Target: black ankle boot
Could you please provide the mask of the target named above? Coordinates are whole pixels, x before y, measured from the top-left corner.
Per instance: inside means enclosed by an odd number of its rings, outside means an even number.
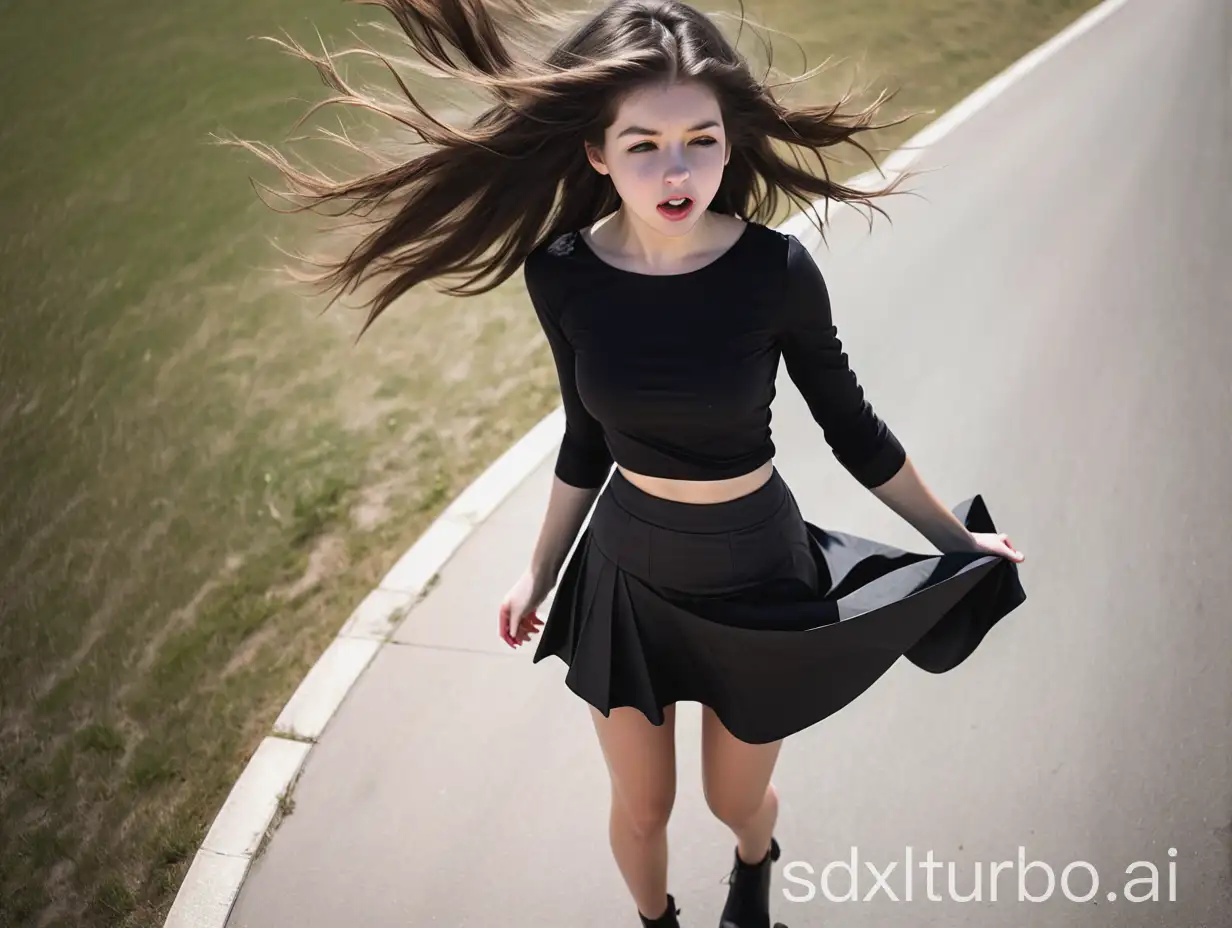
[[[748,864],[741,859],[737,851],[735,855],[735,863],[728,878],[730,888],[720,921],[720,928],[771,928],[769,912],[769,901],[773,862],[778,860],[781,852],[777,842],[772,836],[770,850],[762,861],[756,864]],[[776,923],[774,928],[787,928],[780,923]]]
[[[667,907],[664,913],[656,919],[649,919],[639,911],[639,915],[643,928],[680,928],[677,916],[681,910],[677,908],[673,895],[667,894]]]

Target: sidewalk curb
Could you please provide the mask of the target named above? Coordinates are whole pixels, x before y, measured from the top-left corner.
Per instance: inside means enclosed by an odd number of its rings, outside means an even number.
[[[285,705],[268,736],[259,745],[219,811],[183,881],[163,928],[225,928],[252,862],[285,799],[289,797],[310,752],[344,699],[405,616],[430,592],[439,572],[477,527],[555,450],[564,431],[564,409],[556,408],[494,462],[454,500],[356,608]],[[847,183],[855,188],[879,185],[902,173],[926,150],[985,107],[992,100],[1046,60],[1124,6],[1130,0],[1103,0],[1060,32],[1019,59],[918,132],[883,162],[882,172],[865,172]],[[807,217],[800,212],[781,225],[779,230],[801,236],[810,228]]]

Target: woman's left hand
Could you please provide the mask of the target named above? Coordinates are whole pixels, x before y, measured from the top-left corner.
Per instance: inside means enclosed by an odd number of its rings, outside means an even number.
[[[1000,556],[1019,563],[1025,560],[1025,555],[1015,549],[1005,533],[970,533],[975,552]]]

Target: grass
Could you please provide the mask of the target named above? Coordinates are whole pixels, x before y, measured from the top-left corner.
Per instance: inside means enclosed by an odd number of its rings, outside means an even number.
[[[353,347],[360,316],[341,308],[326,315],[276,284],[265,268],[278,261],[265,236],[302,234],[257,203],[246,180],[254,165],[207,144],[214,130],[278,143],[319,87],[310,71],[248,36],[287,31],[312,45],[314,25],[336,47],[361,11],[330,0],[218,0],[208,5],[68,0],[56,4],[16,3],[0,21],[7,102],[0,126],[0,303],[5,317],[0,336],[0,687],[0,926],[159,926],[196,849],[233,782],[299,681],[362,597],[459,491],[558,402],[550,356],[517,278],[485,297],[450,300],[424,287]],[[894,110],[943,109],[1094,4],[1091,0],[771,0],[746,10],[802,42],[809,66],[832,54],[861,57],[862,74],[904,87]],[[803,63],[791,41],[775,37],[775,64],[792,71]],[[924,125],[919,119],[881,138],[891,146]]]

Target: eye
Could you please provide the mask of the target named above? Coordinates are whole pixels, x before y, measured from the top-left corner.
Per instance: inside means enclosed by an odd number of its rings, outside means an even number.
[[[701,137],[694,140],[694,143],[703,145],[707,147],[717,144],[717,140],[711,137]]]

